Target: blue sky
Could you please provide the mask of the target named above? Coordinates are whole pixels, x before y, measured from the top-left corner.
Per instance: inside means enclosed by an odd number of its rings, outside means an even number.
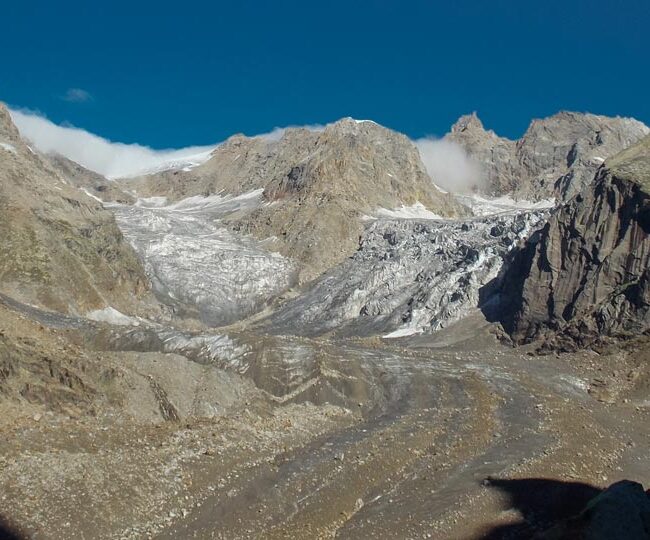
[[[442,135],[459,115],[476,110],[487,126],[509,137],[519,137],[533,117],[546,116],[562,109],[632,116],[650,124],[650,63],[648,33],[650,26],[650,1],[646,0],[447,1],[332,0],[328,2],[289,1],[181,2],[64,1],[4,2],[2,10],[0,99],[13,106],[37,110],[56,123],[68,122],[114,141],[136,142],[156,148],[173,148],[214,143],[238,132],[253,134],[270,131],[276,126],[326,123],[344,116],[373,120],[414,137]]]

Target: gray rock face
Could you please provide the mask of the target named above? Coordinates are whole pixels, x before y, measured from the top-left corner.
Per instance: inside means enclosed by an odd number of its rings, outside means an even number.
[[[46,161],[30,149],[20,137],[4,105],[0,104],[0,239],[0,288],[3,292],[29,303],[40,305],[66,313],[81,313],[111,305],[125,312],[148,314],[157,313],[157,304],[150,293],[149,284],[142,267],[131,247],[124,240],[111,214],[103,209],[99,203],[76,188]]]
[[[279,139],[234,137],[216,149],[207,163],[189,171],[175,171],[128,181],[125,186],[147,196],[162,195],[176,199],[193,195],[225,192],[236,195],[262,188],[267,203],[244,217],[235,217],[229,220],[232,228],[261,239],[276,237],[278,250],[284,255],[303,263],[301,277],[303,281],[310,279],[345,259],[356,250],[363,230],[362,217],[379,208],[390,209],[419,203],[440,216],[459,216],[469,212],[451,197],[438,191],[427,174],[416,147],[407,137],[382,127],[373,122],[344,119],[316,132],[300,129],[288,129]]]
[[[557,343],[585,345],[604,336],[623,337],[647,332],[650,328],[650,177],[650,136],[611,159],[597,174],[595,181],[556,213],[549,222],[514,258],[505,276],[504,324],[518,342],[541,338],[552,338],[558,331]]]
[[[475,114],[462,117],[452,128],[447,138],[460,144],[482,167],[486,177],[488,195],[512,194],[519,199],[539,200],[554,197],[560,200],[567,200],[581,190],[593,177],[596,170],[605,160],[636,142],[650,132],[647,126],[633,119],[566,112],[562,112],[547,118],[533,121],[522,138],[516,141],[497,136],[493,131],[486,130]]]
[[[464,220],[380,220],[372,224],[364,235],[358,253],[322,277],[304,294],[284,306],[264,323],[265,328],[278,333],[315,335],[332,332],[342,335],[366,335],[389,333],[390,337],[435,330],[463,317],[480,303],[479,290],[496,276],[500,269],[506,252],[543,222],[545,211],[515,211],[489,216]]]

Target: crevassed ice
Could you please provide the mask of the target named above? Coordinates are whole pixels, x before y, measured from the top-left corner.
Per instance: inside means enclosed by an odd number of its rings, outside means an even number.
[[[140,256],[157,294],[163,301],[212,325],[228,324],[262,309],[267,302],[289,288],[295,281],[295,266],[292,261],[265,249],[263,242],[231,232],[220,221],[234,212],[251,211],[262,204],[262,190],[257,190],[237,196],[217,194],[206,197],[196,196],[168,205],[162,200],[141,200],[134,206],[118,205],[113,207],[118,223],[124,234]]]

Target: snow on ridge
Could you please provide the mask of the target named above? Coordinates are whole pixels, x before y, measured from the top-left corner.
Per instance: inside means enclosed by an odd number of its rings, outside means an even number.
[[[144,176],[158,173],[170,170],[180,170],[188,172],[208,161],[216,147],[211,147],[210,149],[194,154],[186,156],[175,157],[151,167],[136,170],[124,175],[115,175],[107,176],[108,179],[112,180],[120,178],[131,178],[139,176]]]
[[[476,216],[486,216],[504,213],[525,211],[544,210],[555,207],[556,202],[554,198],[545,199],[540,201],[516,200],[510,196],[506,195],[495,198],[488,198],[477,195],[456,195],[456,198],[463,204],[471,209]]]

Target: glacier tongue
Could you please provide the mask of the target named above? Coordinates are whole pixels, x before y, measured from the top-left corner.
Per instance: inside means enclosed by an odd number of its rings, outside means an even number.
[[[232,233],[219,221],[232,213],[250,211],[262,205],[261,190],[236,197],[214,195],[207,197],[194,197],[166,206],[164,200],[141,200],[133,206],[111,205],[119,225],[144,262],[145,269],[162,301],[186,313],[200,317],[205,322],[212,325],[228,324],[252,314],[262,308],[264,304],[290,287],[295,279],[295,268],[292,262],[276,253],[265,250],[259,241]]]
[[[503,263],[503,257],[516,243],[543,224],[549,209],[543,208],[530,210],[512,210],[464,220],[438,220],[382,219],[369,226],[355,255],[319,279],[305,294],[286,304],[262,323],[265,328],[275,333],[315,335],[331,332],[344,336],[380,334],[390,338],[439,329],[463,317],[479,305],[481,288],[496,277]]]

